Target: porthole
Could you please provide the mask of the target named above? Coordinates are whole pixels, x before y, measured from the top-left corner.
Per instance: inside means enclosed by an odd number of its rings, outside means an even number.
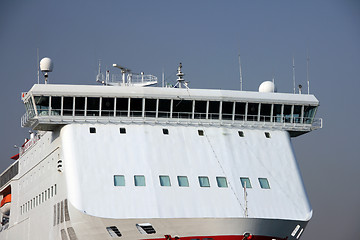
[[[90,133],[96,133],[96,128],[94,127],[90,127],[89,129]]]
[[[164,129],[166,128],[162,129],[164,135],[168,135],[169,133],[168,129]]]
[[[126,134],[126,128],[120,128],[120,134]]]

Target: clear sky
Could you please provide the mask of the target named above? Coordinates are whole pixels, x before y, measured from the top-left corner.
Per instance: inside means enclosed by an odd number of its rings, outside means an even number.
[[[358,239],[360,235],[360,186],[360,146],[359,142],[360,128],[358,122],[360,118],[358,93],[360,88],[360,0],[315,0],[189,1],[113,1],[105,1],[1,0],[0,6],[0,79],[2,83],[0,98],[0,170],[4,170],[12,161],[8,158],[17,153],[14,144],[20,145],[28,135],[28,129],[20,129],[20,119],[25,110],[20,99],[20,92],[29,90],[37,80],[37,47],[41,58],[47,56],[52,58],[55,64],[54,71],[50,76],[50,83],[95,84],[98,59],[102,60],[104,67],[116,63],[127,66],[136,72],[142,71],[161,77],[161,71],[165,70],[167,82],[174,83],[176,69],[179,62],[183,62],[183,70],[191,88],[206,88],[239,89],[238,53],[241,55],[244,89],[256,91],[260,82],[274,78],[279,92],[292,92],[292,57],[295,57],[297,83],[306,86],[306,57],[308,52],[310,59],[310,90],[321,102],[317,117],[324,118],[324,128],[293,139],[294,147],[314,213],[302,239]]]

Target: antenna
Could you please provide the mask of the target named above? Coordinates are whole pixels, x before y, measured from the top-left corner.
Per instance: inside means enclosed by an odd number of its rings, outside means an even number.
[[[242,71],[241,64],[240,53],[238,56],[239,62],[239,66],[240,80],[240,91],[242,91]]]
[[[307,50],[307,86],[308,90],[307,88],[307,94],[309,94],[309,62],[310,60],[309,55]]]
[[[40,76],[38,75],[40,75],[39,71],[40,73],[39,58],[39,48],[37,48],[37,82],[39,85],[40,81]]]
[[[52,72],[53,68],[53,63],[51,59],[47,57],[43,58],[40,62],[40,69],[42,73],[43,71],[45,79],[45,84],[47,84],[48,77],[48,73],[51,72]]]
[[[164,87],[165,82],[165,78],[164,67],[162,69],[162,87]]]
[[[293,64],[293,93],[295,94],[296,93],[296,89],[295,76],[295,64],[294,55],[293,58],[293,62],[292,60]]]

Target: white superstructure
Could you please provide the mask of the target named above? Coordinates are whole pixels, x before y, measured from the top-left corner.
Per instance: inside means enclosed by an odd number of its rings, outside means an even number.
[[[178,88],[141,87],[150,85],[157,79],[140,74],[144,78],[136,84],[126,74],[130,70],[116,65],[121,70],[123,75],[119,84],[111,83],[109,75],[103,80],[100,70],[97,79],[103,86],[36,84],[27,92],[21,94],[27,111],[21,120],[22,127],[29,127],[36,131],[20,149],[19,155],[12,157],[17,160],[0,176],[0,197],[9,211],[4,211],[0,231],[0,239],[14,240],[19,239],[100,240],[116,238],[127,239],[182,239],[186,240],[253,239],[299,239],[312,214],[291,144],[291,138],[321,127],[323,121],[314,118],[319,102],[313,95],[280,93],[265,90],[260,92],[190,89],[184,81],[180,66],[178,70]]]

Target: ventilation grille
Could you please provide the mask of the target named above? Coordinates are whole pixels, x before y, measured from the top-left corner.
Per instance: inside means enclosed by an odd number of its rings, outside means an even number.
[[[114,238],[115,237],[121,237],[122,235],[116,226],[109,226],[111,227],[106,227],[107,230],[110,235],[110,236]]]
[[[149,223],[143,223],[141,224],[136,224],[137,229],[138,229],[141,234],[155,234],[156,232],[152,225]]]

